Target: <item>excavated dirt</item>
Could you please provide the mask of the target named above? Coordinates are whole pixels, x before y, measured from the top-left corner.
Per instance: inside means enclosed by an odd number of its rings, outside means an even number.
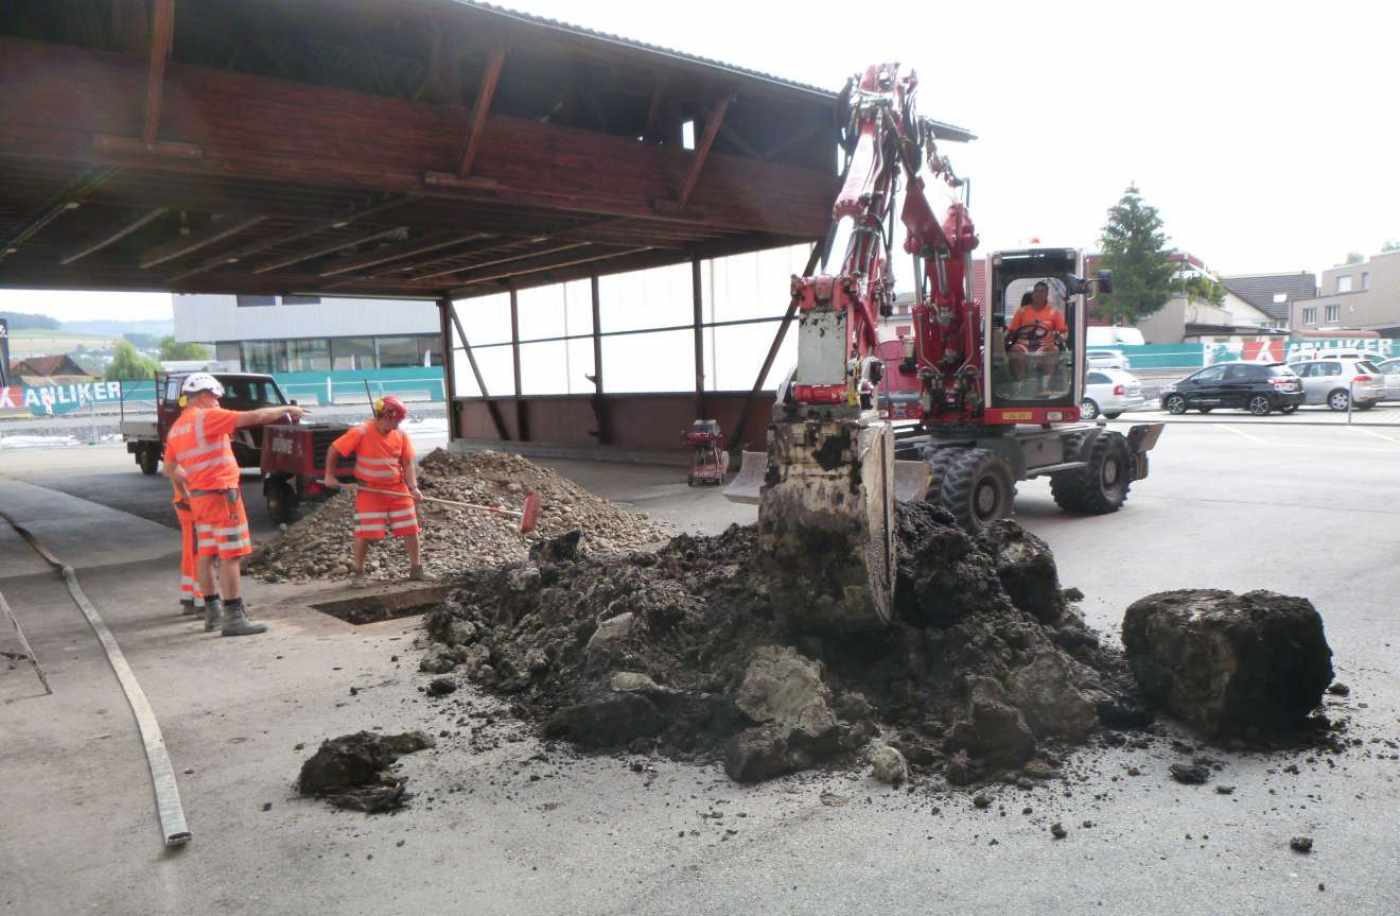
[[[530,545],[577,528],[587,532],[587,551],[601,554],[653,546],[665,541],[671,534],[640,513],[626,511],[521,456],[488,450],[455,456],[439,449],[421,459],[418,478],[423,495],[520,511],[528,491],[540,495],[541,510],[536,531],[522,535],[517,519],[485,511],[449,506],[424,500],[419,507],[423,563],[429,575],[442,578],[473,568],[494,567],[525,560]],[[354,498],[348,491],[339,493],[292,525],[254,561],[248,564],[248,572],[268,582],[347,577],[351,572],[350,551],[354,525]],[[372,546],[365,566],[370,579],[402,579],[409,571],[406,555],[399,539],[389,538]]]
[[[943,510],[924,504],[900,504],[898,511],[898,620],[883,630],[835,636],[803,631],[793,608],[773,606],[754,529],[734,526],[718,537],[679,536],[655,552],[612,555],[574,554],[569,545],[542,544],[531,561],[503,569],[474,571],[426,621],[432,645],[422,670],[464,675],[506,699],[514,713],[536,724],[542,733],[587,748],[658,752],[678,759],[721,760],[735,780],[753,781],[834,761],[858,762],[867,753],[902,782],[905,763],[912,777],[939,776],[959,785],[1010,773],[1013,778],[1041,778],[1056,770],[1060,756],[1104,724],[1122,728],[1149,724],[1121,653],[1102,644],[1061,590],[1050,551],[1042,541],[1006,520],[979,537],[968,536]]]
[[[387,772],[401,755],[434,747],[434,739],[421,732],[407,732],[397,735],[382,735],[361,731],[325,741],[311,758],[302,765],[297,788],[302,795],[322,797],[337,807],[373,813],[395,810],[407,803],[406,781]]]

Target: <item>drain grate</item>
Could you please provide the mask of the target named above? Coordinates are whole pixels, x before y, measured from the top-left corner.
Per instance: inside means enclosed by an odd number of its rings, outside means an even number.
[[[314,604],[310,606],[317,610],[357,626],[405,617],[421,615],[435,609],[450,591],[450,586],[433,586],[381,594],[375,594]]]

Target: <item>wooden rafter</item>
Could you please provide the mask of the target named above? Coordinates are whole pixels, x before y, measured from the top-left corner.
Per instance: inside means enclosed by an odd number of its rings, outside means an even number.
[[[681,187],[677,200],[681,208],[686,205],[695,188],[723,121],[728,106],[735,96],[731,94],[722,97],[707,115],[703,137],[694,151],[694,158]]]
[[[148,26],[146,0],[113,0],[111,28],[114,45],[131,54],[139,54],[146,50],[148,43],[147,38]]]
[[[651,249],[644,247],[600,253],[593,256],[537,265],[526,265],[517,269],[480,276],[471,276],[458,279],[459,288],[477,284],[514,278],[531,274],[562,269],[579,265],[595,263],[645,252]]]
[[[457,174],[464,178],[469,175],[480,146],[482,135],[506,56],[506,49],[502,46],[491,51],[484,69],[465,140],[464,150]]]
[[[368,258],[347,262],[334,268],[320,273],[321,277],[331,277],[410,258],[479,240],[495,238],[491,233],[475,232],[465,235],[459,235],[426,243],[421,240],[388,252],[381,252]]]
[[[0,244],[0,260],[17,252],[22,245],[59,217],[81,206],[82,202],[116,172],[116,168],[90,170],[58,194],[32,219]]]
[[[125,224],[110,234],[82,249],[61,259],[59,263],[66,266],[104,249],[140,229],[169,212],[168,208],[158,207],[144,213],[137,218]]]
[[[531,251],[478,263],[429,273],[414,273],[408,279],[418,281],[468,272],[494,266],[567,251],[589,246],[594,243],[584,242],[577,242],[546,249]]]
[[[342,240],[332,245],[300,253],[256,268],[252,272],[259,275],[321,257],[394,235],[400,235],[406,231],[406,227],[398,226],[366,235]]]
[[[722,125],[721,132],[726,139],[752,158],[759,159],[763,158],[763,154],[736,130],[731,124]]]
[[[214,222],[203,231],[178,238],[150,249],[142,257],[139,263],[142,269],[148,269],[187,255],[252,228],[265,221],[268,217],[261,215]]]
[[[664,96],[667,87],[668,77],[664,74],[659,74],[656,78],[649,103],[646,120],[642,135],[645,142],[652,143],[659,139],[657,128]]]
[[[174,27],[174,0],[155,0],[154,9],[155,18],[152,26],[147,78],[144,121],[141,136],[144,144],[149,150],[154,148],[160,120],[165,72],[173,43]]]

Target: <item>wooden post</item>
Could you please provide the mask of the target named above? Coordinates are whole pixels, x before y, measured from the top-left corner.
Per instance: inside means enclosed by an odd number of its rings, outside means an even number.
[[[600,445],[610,444],[610,437],[605,397],[601,337],[600,300],[600,286],[598,274],[594,273],[590,276],[592,325],[592,335],[594,362],[594,374],[593,379],[595,392],[592,402],[597,427],[597,440]]]
[[[528,418],[522,396],[522,379],[518,314],[518,293],[513,284],[509,291],[511,326],[511,341],[513,364],[513,376],[517,430],[517,436],[520,441],[529,441]]]
[[[693,309],[694,367],[695,391],[695,419],[705,419],[704,372],[703,313],[703,292],[701,276],[701,260],[695,256],[691,262]]]
[[[145,148],[149,150],[155,147],[161,112],[165,71],[173,43],[173,32],[174,0],[156,0],[154,7],[155,20],[152,28],[148,66],[145,106],[141,136]]]
[[[456,397],[455,376],[455,350],[453,346],[452,325],[452,302],[449,296],[442,296],[437,300],[440,322],[440,332],[443,344],[444,363],[443,367],[444,377],[444,395],[449,423],[449,446],[452,440],[461,438],[460,419],[455,402]]]

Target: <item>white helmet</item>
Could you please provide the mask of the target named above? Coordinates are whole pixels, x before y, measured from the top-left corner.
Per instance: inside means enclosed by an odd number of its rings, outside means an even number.
[[[197,372],[186,377],[181,388],[181,394],[192,395],[204,391],[209,391],[221,399],[224,395],[224,389],[220,382],[212,375],[206,372]]]

